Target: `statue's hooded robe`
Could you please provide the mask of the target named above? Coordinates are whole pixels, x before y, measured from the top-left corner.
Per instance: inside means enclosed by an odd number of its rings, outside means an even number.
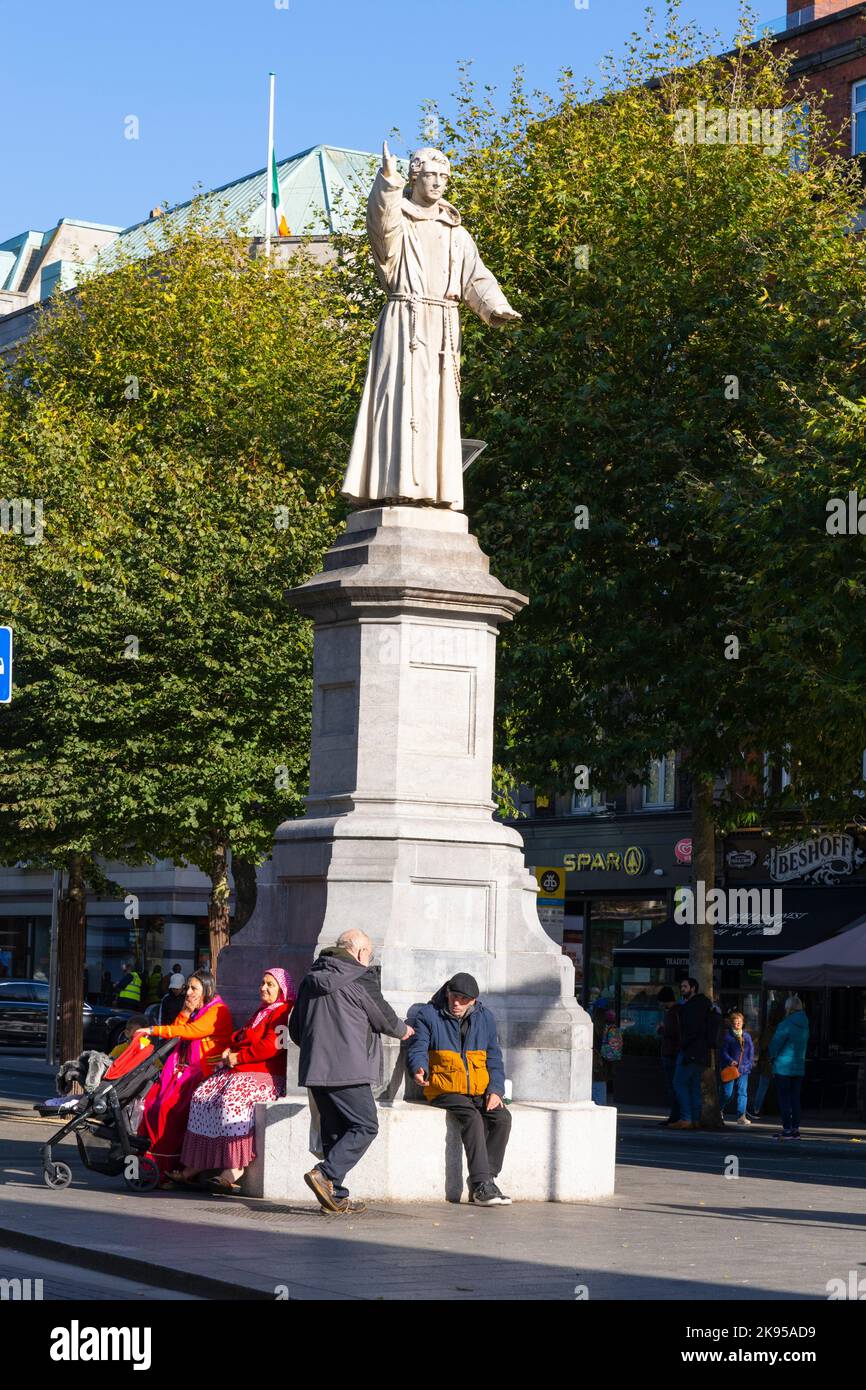
[[[372,340],[366,380],[342,492],[360,502],[405,499],[463,509],[462,457],[459,408],[460,334],[458,303],[462,300],[485,322],[510,307],[494,276],[485,266],[456,209],[443,199],[430,208],[418,206],[403,194],[403,177],[387,178],[380,169],[368,199],[367,230],[380,282],[388,295]]]

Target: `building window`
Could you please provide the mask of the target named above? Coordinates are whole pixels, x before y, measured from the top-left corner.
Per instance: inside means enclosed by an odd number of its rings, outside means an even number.
[[[675,782],[676,760],[675,752],[671,752],[660,759],[653,759],[650,764],[648,778],[643,790],[643,803],[645,809],[675,806]]]
[[[866,154],[866,80],[852,84],[852,155]]]
[[[606,804],[604,791],[572,791],[570,814],[575,815],[589,814],[593,811],[605,808]]]
[[[769,754],[764,752],[763,759],[763,780],[764,794],[768,797],[781,794],[790,784],[790,770],[773,762]]]
[[[804,172],[809,168],[808,153],[808,141],[810,129],[809,120],[810,109],[808,103],[804,102],[786,108],[786,113],[793,123],[793,132],[798,140],[798,148],[791,151],[789,158],[789,170],[799,172]]]

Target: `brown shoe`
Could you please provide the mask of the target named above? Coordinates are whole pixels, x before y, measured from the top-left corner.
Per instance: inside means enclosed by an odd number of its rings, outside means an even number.
[[[314,1193],[321,1207],[327,1211],[334,1212],[339,1211],[339,1199],[335,1198],[331,1180],[316,1166],[304,1175],[304,1180]]]
[[[696,1130],[700,1127],[695,1123],[683,1120],[679,1120],[671,1124],[669,1128],[673,1130]]]
[[[336,1214],[358,1215],[367,1211],[367,1206],[364,1201],[346,1198],[337,1200]]]

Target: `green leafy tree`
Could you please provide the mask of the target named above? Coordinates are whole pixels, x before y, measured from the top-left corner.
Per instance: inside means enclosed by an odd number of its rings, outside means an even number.
[[[866,262],[854,228],[862,197],[857,172],[839,156],[818,99],[805,106],[784,60],[742,34],[734,52],[720,58],[670,7],[665,31],[632,38],[620,63],[609,62],[601,88],[576,91],[567,72],[556,96],[526,93],[519,74],[504,112],[465,75],[453,119],[439,118],[454,166],[451,196],[524,321],[513,336],[483,333],[467,315],[463,397],[465,432],[487,438],[490,447],[469,476],[467,511],[502,580],[531,596],[529,608],[502,639],[499,672],[499,758],[516,779],[568,786],[575,764],[589,767],[594,788],[644,781],[651,758],[684,749],[694,810],[694,879],[715,883],[715,825],[756,814],[731,792],[730,775],[764,749],[795,774],[788,803],[843,818],[862,808],[855,798],[866,731],[860,697],[864,673],[862,538],[827,534],[827,500],[865,486],[863,432],[866,385]],[[729,112],[771,112],[773,143],[686,143],[683,113]],[[712,991],[712,925],[691,930],[691,973]]]
[[[16,695],[4,721],[0,811],[5,857],[66,866],[77,904],[78,1016],[80,1000],[85,883],[101,856],[135,863],[155,855],[195,864],[209,873],[212,959],[229,937],[228,868],[233,855],[238,891],[254,892],[254,866],[267,852],[277,822],[300,811],[309,749],[311,634],[285,603],[284,593],[316,570],[344,512],[337,496],[353,415],[348,393],[364,350],[345,305],[337,269],[301,254],[285,268],[265,265],[225,226],[205,227],[195,214],[186,228],[168,232],[148,259],[120,262],[112,273],[87,278],[75,295],[55,298],[15,365],[0,407],[4,494],[43,499],[44,537],[36,546],[10,536],[0,561],[2,619],[17,629]]]

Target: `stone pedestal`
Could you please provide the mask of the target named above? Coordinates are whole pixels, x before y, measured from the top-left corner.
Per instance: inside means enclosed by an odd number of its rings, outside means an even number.
[[[590,1103],[592,1027],[574,997],[573,967],[537,921],[535,880],[525,867],[518,832],[494,820],[491,793],[496,638],[499,624],[512,619],[527,601],[494,578],[463,514],[441,509],[391,506],[356,512],[326,557],[324,571],[288,595],[289,602],[315,623],[312,761],[306,817],[279,827],[272,858],[261,872],[257,911],[219,959],[219,988],[242,1016],[255,1009],[261,970],[269,964],[286,965],[298,981],[319,949],[353,926],[369,933],[382,966],[382,991],[402,1017],[413,1002],[426,1001],[453,972],[466,970],[478,979],[482,1000],[495,1014],[516,1102]],[[382,1092],[391,1101],[402,1094],[403,1074],[398,1043],[386,1047]],[[289,1081],[296,1080],[297,1049],[289,1048]]]
[[[512,1105],[512,1129],[499,1185],[514,1200],[573,1202],[608,1197],[614,1190],[616,1110],[586,1102],[564,1104],[538,1102]],[[378,1106],[379,1133],[372,1147],[347,1177],[351,1192],[369,1201],[426,1202],[467,1200],[467,1166],[456,1120],[441,1109],[398,1101]],[[256,1158],[243,1177],[244,1193],[271,1200],[309,1204],[312,1196],[302,1177],[316,1162],[310,1145],[318,1141],[304,1092],[257,1108]]]

